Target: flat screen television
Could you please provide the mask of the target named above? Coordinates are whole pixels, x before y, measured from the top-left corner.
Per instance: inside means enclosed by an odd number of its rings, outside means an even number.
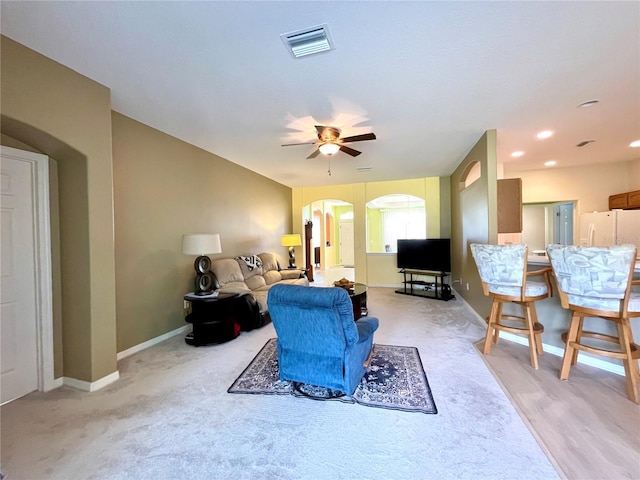
[[[450,239],[399,239],[397,242],[397,267],[406,269],[423,270],[438,272],[451,272],[450,251]]]

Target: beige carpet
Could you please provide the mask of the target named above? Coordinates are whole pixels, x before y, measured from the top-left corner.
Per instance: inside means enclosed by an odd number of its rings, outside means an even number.
[[[338,402],[316,402],[289,396],[233,395],[225,391],[270,337],[276,336],[271,324],[222,345],[196,348],[186,345],[179,336],[120,361],[121,380],[95,393],[79,392],[65,387],[46,394],[34,393],[2,407],[2,469],[9,479],[349,479],[558,479],[556,472],[473,346],[483,334],[484,327],[461,301],[444,302],[395,294],[392,289],[369,289],[369,312],[381,319],[375,338],[376,343],[417,346],[438,407],[437,416],[371,408],[359,408]]]

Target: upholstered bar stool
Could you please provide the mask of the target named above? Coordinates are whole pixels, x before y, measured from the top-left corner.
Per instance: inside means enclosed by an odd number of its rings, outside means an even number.
[[[571,318],[569,330],[561,336],[566,344],[560,376],[562,380],[568,379],[571,366],[575,364],[580,351],[622,360],[626,379],[626,390],[630,399],[636,403],[640,403],[638,388],[639,375],[638,366],[640,350],[634,342],[629,318],[640,317],[640,293],[631,292],[633,274],[637,251],[635,245],[618,245],[606,247],[592,247],[549,245],[547,250],[558,286],[562,307],[571,310]],[[596,317],[615,323],[618,335],[583,330],[584,317]],[[615,343],[615,349],[604,348]]]
[[[537,320],[535,302],[551,296],[552,292],[549,274],[551,269],[547,267],[531,272],[527,272],[527,246],[523,244],[513,245],[497,245],[471,244],[470,247],[482,281],[484,294],[492,298],[491,312],[487,320],[488,324],[483,351],[485,355],[490,353],[492,339],[497,345],[500,331],[528,336],[531,366],[538,370],[538,355],[543,354],[543,349],[541,335],[545,328]],[[504,315],[502,311],[504,303],[515,303],[523,308],[523,316]],[[541,275],[543,281],[529,281],[528,276]],[[514,321],[525,325],[523,326],[514,326]]]

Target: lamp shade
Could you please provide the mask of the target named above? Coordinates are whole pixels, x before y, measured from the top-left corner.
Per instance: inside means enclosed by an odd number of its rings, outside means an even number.
[[[286,234],[281,237],[281,245],[284,246],[289,247],[302,245],[301,237],[300,234]]]
[[[322,154],[327,155],[332,155],[338,152],[339,148],[340,148],[339,145],[332,143],[326,143],[321,145],[320,145],[319,149]]]
[[[183,254],[196,255],[204,255],[218,253],[222,253],[219,234],[183,234],[182,248]]]

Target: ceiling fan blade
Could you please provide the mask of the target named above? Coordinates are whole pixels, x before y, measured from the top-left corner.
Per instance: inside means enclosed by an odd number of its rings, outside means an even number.
[[[341,142],[352,142],[370,140],[375,140],[377,136],[373,133],[366,133],[368,134],[364,134],[347,137],[341,139]]]
[[[361,152],[353,149],[349,147],[342,145],[339,146],[340,150],[345,153],[354,157],[355,157],[361,154]]]
[[[313,153],[308,156],[307,159],[311,159],[316,157],[320,154],[320,150],[318,149],[316,149]]]
[[[306,145],[312,145],[318,143],[316,142],[306,142],[304,143],[300,143],[282,144],[281,146],[289,146]]]

